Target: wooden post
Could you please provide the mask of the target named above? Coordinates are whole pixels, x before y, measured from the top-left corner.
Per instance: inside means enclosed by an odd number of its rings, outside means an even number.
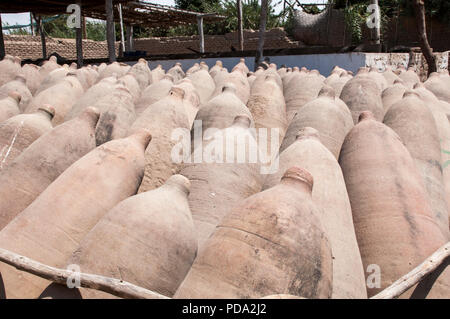
[[[83,65],[83,52],[82,33],[82,28],[81,21],[79,21],[80,23],[79,27],[76,27],[76,42],[77,60],[77,64],[78,68],[81,68]],[[80,7],[80,20],[82,13],[81,2],[77,2],[77,3]]]
[[[203,53],[205,52],[204,43],[204,38],[203,21],[203,17],[200,15],[197,16],[198,28],[200,44],[200,52]]]
[[[413,0],[413,4],[416,21],[420,43],[421,50],[427,62],[428,68],[428,76],[432,73],[437,71],[436,58],[430,45],[428,41],[426,30],[425,7],[424,0]]]
[[[31,35],[34,36],[35,34],[35,32],[33,24],[33,17],[31,11],[30,14],[30,23]]]
[[[261,13],[260,20],[259,37],[258,46],[255,58],[255,63],[254,68],[256,72],[256,68],[257,69],[262,57],[263,57],[263,52],[265,37],[266,26],[267,20],[268,0],[262,0],[261,3]]]
[[[239,50],[242,51],[244,50],[243,28],[242,17],[243,19],[242,4],[242,0],[237,0],[238,19],[238,36],[239,46]]]
[[[380,12],[380,8],[378,2],[378,0],[372,0],[370,1],[371,5],[376,5],[376,12],[377,16],[376,19],[376,23],[375,27],[371,29],[371,44],[376,45],[380,45],[381,41],[380,43],[381,34],[380,27],[381,22],[380,19],[381,19]]]
[[[2,26],[1,13],[0,15],[0,60],[2,60],[5,56],[5,47],[3,33]]]
[[[133,26],[130,25],[126,25],[126,38],[125,47],[125,51],[133,51]]]
[[[112,0],[105,0],[105,8],[107,19],[106,32],[107,44],[108,48],[109,62],[111,63],[115,61],[116,61],[115,46],[115,37],[114,20],[113,5]]]
[[[40,16],[36,16],[35,14],[34,18],[36,22],[39,32],[41,39],[42,53],[43,59],[47,59],[46,41],[44,32],[42,20]]]
[[[126,51],[125,50],[125,42],[123,22],[122,9],[122,5],[119,3],[118,7],[120,23],[121,36],[121,40],[122,52]]]
[[[86,19],[83,15],[82,20],[82,25],[83,35],[83,39],[87,39],[87,30],[86,23]]]

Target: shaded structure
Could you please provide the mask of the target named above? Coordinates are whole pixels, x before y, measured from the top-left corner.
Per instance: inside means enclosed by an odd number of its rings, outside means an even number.
[[[88,17],[98,19],[106,20],[107,24],[106,28],[109,57],[109,61],[112,62],[116,60],[115,51],[115,35],[114,22],[120,23],[121,29],[121,38],[122,46],[132,51],[132,31],[133,25],[137,25],[149,27],[165,27],[198,23],[200,34],[200,39],[203,39],[203,22],[216,22],[224,19],[225,17],[215,14],[206,14],[179,9],[168,6],[155,4],[142,1],[118,0],[15,0],[17,1],[0,2],[0,13],[7,13],[32,12],[38,22],[41,15],[52,15],[66,13],[75,14],[76,10],[68,10],[68,6],[75,3],[81,7],[80,14],[75,17],[78,22],[76,26],[77,54],[77,61],[79,66],[83,65],[82,44],[82,17]],[[45,36],[42,30],[42,24],[39,28],[43,40],[42,45],[43,55],[46,59]],[[4,43],[0,36],[0,58],[4,58]],[[200,45],[202,54],[204,51],[204,43]],[[124,31],[124,24],[126,27],[126,33]],[[127,39],[124,38],[126,34]]]

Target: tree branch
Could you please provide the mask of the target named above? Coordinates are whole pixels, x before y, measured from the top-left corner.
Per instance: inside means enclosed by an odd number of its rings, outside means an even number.
[[[127,282],[112,278],[89,274],[77,273],[81,287],[89,288],[99,290],[122,298],[139,299],[170,299],[170,298]],[[68,278],[73,278],[74,272],[48,266],[28,258],[0,248],[0,261],[12,266],[19,270],[27,272],[59,284],[66,285]]]
[[[410,288],[419,282],[445,262],[448,264],[449,260],[450,252],[450,242],[449,242],[440,248],[428,258],[421,264],[395,282],[390,286],[385,289],[376,295],[369,299],[393,299],[398,297]]]

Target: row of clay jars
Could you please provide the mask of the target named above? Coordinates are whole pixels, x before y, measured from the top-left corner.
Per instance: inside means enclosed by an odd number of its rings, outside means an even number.
[[[165,75],[162,79],[158,81],[153,83],[147,87],[142,91],[141,96],[139,100],[135,105],[135,110],[137,118],[145,111],[147,107],[157,102],[168,95],[170,91],[174,84],[173,81],[173,77],[170,75]]]
[[[51,121],[54,115],[54,108],[49,105],[43,105],[36,113],[30,114],[20,114],[13,117],[0,124],[0,172],[3,170],[30,145],[42,135],[50,131],[53,127]]]
[[[185,74],[183,70],[182,71],[181,63],[177,62],[174,66],[167,71],[166,74],[168,74],[172,76],[174,80],[174,83],[176,83],[182,80],[185,76]]]
[[[121,77],[125,75],[131,68],[129,65],[121,63],[115,62],[114,62],[110,64],[104,64],[100,65],[98,72],[99,74],[99,80],[108,77],[115,75],[118,77]]]
[[[341,93],[343,88],[348,81],[354,77],[346,71],[342,71],[342,69],[337,69],[332,72],[328,78],[324,81],[324,85],[327,85],[331,87],[335,90],[336,96],[340,96]]]
[[[159,187],[171,176],[178,173],[180,168],[180,163],[175,163],[172,158],[171,153],[173,148],[178,141],[172,139],[173,132],[178,129],[190,131],[188,117],[183,102],[185,92],[182,88],[173,87],[168,96],[148,107],[131,126],[128,134],[131,134],[143,128],[149,130],[152,134],[152,142],[146,151],[145,156],[146,163],[145,168],[145,173],[139,192],[144,192]]]
[[[21,98],[19,105],[20,112],[23,112],[32,98],[32,95],[26,84],[26,80],[24,75],[17,75],[14,80],[6,83],[0,87],[0,99],[6,98],[10,92],[16,92],[20,94]]]
[[[118,204],[107,213],[83,239],[66,264],[71,265],[75,264],[79,266],[81,272],[100,275],[123,280],[169,297],[173,295],[189,270],[195,258],[197,249],[197,239],[188,202],[188,198],[190,186],[188,179],[180,175],[174,175],[168,179],[166,183],[157,189],[129,197]],[[116,298],[112,295],[96,290],[83,288],[79,289],[70,289],[65,286],[53,284],[45,289],[40,297],[47,298]]]
[[[332,258],[329,243],[317,216],[320,212],[311,197],[313,177],[304,169],[294,167],[287,170],[280,183],[273,187],[243,200],[224,217],[195,260],[189,272],[174,296],[176,298],[259,298],[274,294],[288,294],[311,298],[330,298],[332,291]]]
[[[74,74],[69,73],[65,78],[56,84],[42,91],[33,97],[24,113],[32,113],[36,112],[38,108],[45,104],[51,104],[55,109],[55,115],[52,121],[55,126],[63,123],[66,115],[70,111],[77,100],[84,92],[83,88]]]
[[[438,132],[434,118],[431,111],[420,98],[417,93],[411,91],[407,91],[401,100],[390,107],[384,118],[383,122],[397,133],[410,153],[421,176],[430,200],[434,221],[436,222],[445,238],[449,238],[449,224],[448,207],[445,195],[445,188],[443,178],[441,154],[441,148]]]
[[[231,127],[219,131],[208,140],[203,140],[203,143],[197,146],[192,154],[192,163],[184,165],[181,174],[187,177],[191,182],[191,190],[189,201],[199,242],[199,252],[203,247],[205,243],[226,213],[241,200],[260,191],[262,186],[262,182],[258,160],[250,162],[250,156],[259,154],[256,140],[250,129],[251,125],[250,118],[246,115],[237,115]],[[245,159],[239,162],[239,150],[244,150]]]
[[[163,69],[161,65],[158,65],[157,67],[152,70],[151,71],[151,78],[150,85],[158,82],[163,79],[166,74],[164,69]]]
[[[358,123],[359,114],[364,111],[371,111],[377,120],[382,121],[384,114],[383,103],[381,97],[382,92],[380,88],[381,87],[373,78],[368,76],[369,71],[363,68],[358,71],[356,76],[346,83],[342,90],[340,97],[345,103],[351,112],[354,124]]]
[[[369,298],[387,287],[420,264],[447,241],[434,221],[432,212],[422,180],[411,156],[399,137],[393,130],[375,119],[371,112],[362,112],[359,123],[348,134],[343,145],[339,161],[343,172],[351,204],[356,234],[364,268],[370,270],[366,275],[371,284],[367,289]],[[441,278],[437,280],[428,297],[449,297],[448,283],[442,282],[448,274],[442,274]],[[421,284],[409,290],[403,297],[411,296],[421,298],[426,297],[425,285]]]
[[[4,227],[32,202],[63,172],[76,161],[90,151],[95,148],[95,129],[99,116],[98,110],[89,107],[80,116],[53,129],[36,140],[28,147],[4,170],[0,174],[0,196],[2,200],[0,204],[0,230]]]
[[[352,116],[346,105],[339,98],[335,97],[335,91],[330,87],[325,85],[321,90],[317,98],[309,102],[300,109],[290,124],[288,128],[280,149],[280,153],[284,150],[296,140],[296,135],[301,128],[308,127],[312,127],[319,131],[320,138],[322,142],[332,153],[338,159],[342,144],[347,134],[353,126]]]
[[[340,299],[367,299],[364,271],[353,224],[352,212],[343,175],[337,160],[333,155],[320,141],[318,131],[313,128],[305,127],[298,132],[296,141],[287,148],[280,154],[274,174],[268,176],[262,189],[268,189],[278,184],[284,172],[292,166],[302,167],[309,171],[314,177],[314,187],[312,191],[312,200],[323,209],[317,215],[330,242],[333,258],[333,290],[332,297]]]
[[[0,123],[1,123],[12,117],[17,115],[21,113],[20,110],[19,106],[21,98],[20,94],[16,92],[10,92],[7,97],[0,99]]]
[[[119,202],[135,194],[142,178],[144,167],[144,151],[151,138],[149,132],[142,131],[125,139],[114,140],[95,149],[73,164],[63,173],[29,206],[24,210],[0,232],[0,240],[3,248],[28,257],[51,266],[59,268],[66,266],[66,262],[78,247],[81,241],[105,214]],[[6,298],[37,298],[49,284],[47,280],[18,270],[5,264],[1,264],[0,269]]]

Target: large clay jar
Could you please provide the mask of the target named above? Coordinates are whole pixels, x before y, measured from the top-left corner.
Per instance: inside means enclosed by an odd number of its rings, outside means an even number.
[[[297,140],[281,153],[278,163],[278,167],[274,168],[274,173],[266,178],[263,189],[267,189],[278,184],[283,174],[289,167],[296,166],[302,167],[309,171],[314,177],[314,187],[312,193],[312,198],[314,202],[324,209],[317,215],[330,242],[333,256],[333,298],[344,299],[363,299],[367,298],[366,286],[364,272],[353,223],[352,212],[342,171],[335,157],[319,140],[319,132],[312,128],[308,127],[298,131]]]
[[[195,260],[191,269],[175,295],[176,298],[259,298],[273,294],[287,294],[303,296],[307,298],[330,298],[332,291],[332,258],[329,243],[317,216],[320,212],[319,208],[314,204],[311,195],[313,184],[313,177],[304,169],[293,167],[288,170],[279,184],[274,187],[243,200],[225,216],[207,242],[205,247]]]
[[[189,187],[189,180],[180,175],[174,175],[168,179],[164,185],[157,189],[130,197],[119,203],[106,214],[84,238],[67,263],[79,265],[82,272],[116,278],[156,292],[171,298],[189,270],[195,258],[197,249],[197,239],[188,203]],[[114,297],[106,293],[90,289],[83,289],[72,291],[60,285],[58,290],[64,289],[66,294],[71,293],[74,298],[77,294],[83,298],[109,298]],[[54,298],[61,298],[65,295],[60,292],[48,294]],[[54,290],[57,285],[51,285]]]
[[[7,97],[0,99],[0,123],[1,123],[10,118],[19,114],[20,114],[19,104],[20,104],[21,97],[19,93],[15,92],[10,92]]]
[[[253,128],[254,124],[252,116],[246,105],[240,100],[236,94],[236,88],[231,82],[223,86],[223,92],[219,95],[213,98],[207,103],[201,106],[195,118],[196,121],[201,121],[202,133],[203,135],[199,135],[200,138],[207,133],[207,129],[223,129],[231,126],[236,116],[243,114],[247,115],[251,120]],[[193,135],[194,142],[196,138]]]
[[[162,79],[149,85],[142,93],[140,98],[135,105],[135,110],[137,118],[144,112],[146,108],[153,104],[157,102],[168,95],[170,91],[173,86],[173,77],[170,75],[165,75]]]
[[[13,161],[31,144],[42,135],[50,131],[53,127],[51,121],[54,115],[54,110],[52,106],[44,105],[34,114],[20,114],[13,117],[0,124],[0,172],[3,170]]]
[[[40,68],[39,66],[32,64],[24,64],[22,68],[23,73],[26,79],[26,84],[33,96],[35,92],[36,92],[41,83],[42,79],[40,72],[39,73]]]
[[[128,89],[121,85],[117,85],[111,95],[104,96],[93,105],[102,112],[101,113],[96,129],[96,142],[98,146],[111,140],[126,137],[130,127],[136,119],[134,108],[133,99]]]
[[[359,114],[364,111],[371,111],[377,120],[382,121],[384,114],[383,103],[381,97],[382,92],[377,84],[377,82],[367,75],[364,70],[360,70],[354,78],[348,81],[342,90],[340,97],[346,104],[351,111],[354,124],[358,123]]]
[[[143,90],[150,84],[152,76],[151,71],[148,65],[148,62],[144,59],[140,58],[137,63],[134,64],[128,72],[129,74],[133,74],[139,84],[141,90]]]
[[[52,86],[57,84],[63,80],[71,70],[67,67],[62,67],[54,70],[49,73],[48,74],[42,81],[35,94],[36,95]]]
[[[438,132],[434,118],[431,111],[419,97],[416,93],[407,91],[402,100],[391,106],[384,119],[384,123],[397,133],[410,153],[421,175],[430,200],[434,220],[440,228],[443,234],[447,239],[450,235],[449,232],[448,207],[445,196],[445,188],[443,179],[441,155],[441,149]]]
[[[275,75],[272,74],[264,75],[261,79],[257,79],[252,87],[250,99],[246,105],[252,114],[254,119],[256,128],[265,128],[269,129],[276,128],[279,130],[279,142],[280,144],[287,130],[286,106],[282,90],[277,83]]]
[[[189,78],[185,78],[178,83],[174,87],[182,89],[184,92],[183,103],[186,113],[188,117],[189,126],[191,129],[200,105],[200,98],[197,89]]]
[[[99,82],[88,89],[74,104],[72,108],[65,117],[66,121],[71,119],[79,115],[84,109],[97,103],[100,99],[113,93],[117,83],[116,77],[109,77],[103,79]]]
[[[119,78],[125,75],[130,69],[130,67],[125,67],[121,65],[121,64],[117,62],[114,62],[105,66],[99,69],[99,80],[103,79],[108,77],[115,76]]]
[[[25,113],[32,113],[36,112],[38,108],[45,104],[51,104],[55,109],[55,115],[52,121],[55,126],[64,122],[65,117],[70,111],[77,100],[84,92],[82,86],[76,78],[77,77],[70,74],[61,81],[37,94],[29,103]]]
[[[381,92],[386,89],[389,85],[387,81],[383,75],[379,72],[377,68],[373,67],[372,66],[367,74],[368,77],[373,79],[377,84],[380,89]]]
[[[18,75],[23,73],[21,66],[21,59],[17,57],[14,57],[10,55],[6,55],[0,62],[0,86],[1,86],[13,80]]]
[[[448,103],[450,103],[450,81],[447,79],[443,77],[438,73],[432,73],[428,79],[424,84],[427,89],[434,93],[435,96],[439,99],[444,101]]]
[[[16,92],[20,94],[21,98],[19,105],[20,112],[23,112],[27,106],[27,105],[32,98],[32,95],[26,84],[26,80],[24,75],[17,75],[14,80],[6,83],[0,87],[0,99],[7,97],[10,92]]]
[[[139,192],[143,192],[154,189],[160,186],[171,176],[178,173],[180,168],[180,163],[176,163],[172,158],[172,150],[178,141],[172,139],[172,134],[177,130],[188,130],[190,129],[187,115],[183,103],[184,91],[180,88],[173,88],[167,97],[148,107],[134,123],[130,128],[129,133],[133,133],[143,128],[149,130],[152,134],[152,141],[146,151],[145,156],[146,161],[145,174]]]
[[[171,75],[173,78],[174,79],[174,83],[176,83],[182,80],[185,76],[185,74],[183,70],[182,71],[181,63],[177,62],[174,66],[167,71],[167,74]]]
[[[387,66],[385,70],[382,74],[385,79],[387,82],[388,86],[390,86],[394,84],[396,80],[400,80],[400,78],[393,72],[391,67],[389,66]]]
[[[210,75],[208,71],[203,69],[201,69],[189,75],[187,78],[191,80],[197,91],[199,95],[201,105],[208,102],[213,93],[215,89],[215,83],[213,79]]]
[[[214,79],[215,75],[223,69],[223,66],[222,61],[218,60],[215,64],[209,71],[210,74],[213,79]]]
[[[423,84],[419,83],[414,88],[414,92],[416,92],[430,109],[433,115],[435,121],[439,136],[441,152],[441,157],[443,178],[445,186],[447,205],[448,207],[450,204],[450,137],[450,124],[446,114],[446,109],[442,102],[435,97],[433,93],[426,89]]]
[[[150,85],[159,81],[164,78],[165,74],[166,74],[164,69],[163,69],[161,65],[158,65],[156,68],[151,71],[151,75],[152,75],[150,83]]]
[[[393,85],[392,85],[385,89],[382,93],[382,100],[383,104],[384,114],[388,111],[391,106],[398,102],[402,99],[405,92],[406,92],[407,88],[403,85],[401,80],[396,80]]]
[[[119,78],[118,79],[118,84],[122,85],[128,89],[133,99],[133,103],[137,103],[139,101],[141,94],[141,89],[137,80],[133,74],[127,74]]]
[[[413,89],[414,85],[421,82],[419,77],[412,67],[411,67],[407,69],[409,70],[403,72],[399,74],[399,78],[404,81],[405,86],[409,89]]]
[[[44,61],[40,69],[39,70],[40,75],[42,80],[45,79],[48,74],[52,71],[58,68],[62,68],[61,67],[57,62],[57,58],[55,56],[51,56],[47,61]]]
[[[203,144],[197,145],[192,155],[191,163],[184,166],[180,173],[191,181],[191,190],[189,201],[199,242],[199,250],[201,250],[209,236],[213,233],[214,229],[229,210],[240,201],[260,191],[262,186],[262,181],[258,159],[250,161],[251,156],[258,155],[258,149],[255,138],[250,129],[250,118],[245,115],[240,115],[235,118],[233,125],[218,132],[209,139],[203,141]],[[222,157],[215,157],[212,153],[217,148],[223,151]],[[238,150],[243,150],[245,160],[239,160]],[[232,153],[233,148],[237,150]],[[231,143],[228,147],[226,143]]]
[[[88,108],[78,117],[59,126],[43,135],[35,141],[28,147],[9,165],[7,169],[2,171],[0,175],[0,230],[4,227],[18,214],[23,210],[63,172],[76,161],[90,151],[95,148],[95,127],[98,120],[99,114],[98,110]]]
[[[297,112],[307,103],[315,99],[318,95],[323,85],[325,78],[318,73],[313,71],[309,72],[302,71],[295,74],[289,82],[284,88],[284,93],[287,109],[287,116],[288,124],[292,120]]]
[[[367,279],[370,284],[367,289],[369,298],[387,287],[427,259],[434,251],[447,242],[433,218],[430,204],[420,175],[407,149],[394,131],[374,118],[370,112],[362,112],[359,123],[348,134],[343,145],[339,161],[343,172],[352,209],[356,234]],[[415,297],[423,297],[423,285],[419,285],[415,290]],[[440,284],[438,279],[433,290],[438,291],[445,287]],[[440,296],[448,298],[448,291]],[[403,296],[410,296],[410,292]]]
[[[325,146],[329,149],[336,158],[338,158],[342,144],[347,134],[353,126],[352,116],[345,104],[337,98],[334,97],[334,89],[325,85],[319,94],[319,97],[303,106],[298,112],[290,124],[287,131],[281,146],[280,153],[296,140],[296,136],[299,130],[305,127],[311,127],[319,131],[320,139]]]
[[[250,96],[250,85],[247,79],[247,75],[243,73],[239,68],[229,74],[226,70],[217,74],[214,80],[216,84],[215,89],[211,97],[215,97],[222,94],[224,88],[230,83],[234,85],[236,91],[235,93],[237,97],[241,100],[243,104],[247,103]]]
[[[83,87],[84,91],[86,91],[97,82],[98,77],[98,73],[89,66],[87,67],[83,67],[75,71],[77,78]]]
[[[128,197],[135,194],[142,178],[144,166],[144,151],[151,138],[149,132],[142,131],[125,139],[115,140],[98,147],[73,164],[52,183],[39,197],[0,232],[0,240],[3,248],[28,257],[51,266],[59,268],[66,266],[67,261],[80,244],[82,240],[104,215],[117,204]],[[0,264],[0,271],[4,285],[6,298],[37,298],[49,282],[37,276],[22,272],[5,264]]]

